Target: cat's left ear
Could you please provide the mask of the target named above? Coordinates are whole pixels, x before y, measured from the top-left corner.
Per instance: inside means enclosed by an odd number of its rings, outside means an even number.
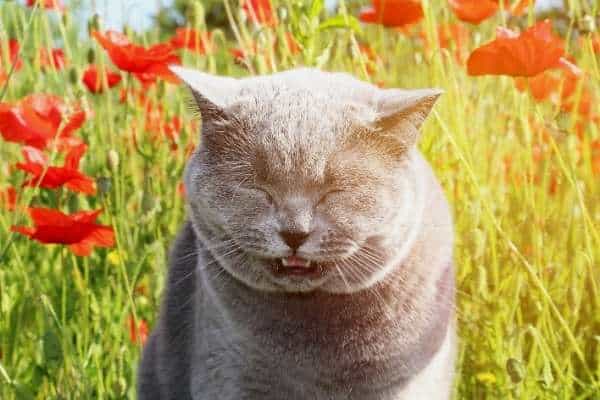
[[[401,145],[405,150],[415,144],[419,136],[419,132],[423,123],[431,111],[436,101],[443,92],[441,89],[424,89],[410,90],[389,89],[385,90],[380,90],[376,100],[376,116],[375,125],[377,129],[387,136],[393,136]]]

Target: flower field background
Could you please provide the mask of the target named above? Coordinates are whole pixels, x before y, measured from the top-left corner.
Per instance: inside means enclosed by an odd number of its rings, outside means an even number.
[[[600,87],[600,34],[596,32],[600,5],[593,1],[565,1],[565,12],[547,20],[534,13],[534,1],[454,0],[407,0],[341,1],[335,12],[327,12],[322,1],[263,0],[187,2],[187,24],[175,30],[157,27],[145,32],[107,31],[95,16],[84,30],[65,1],[0,2],[0,381],[0,399],[135,399],[135,374],[141,348],[158,312],[163,285],[168,247],[185,216],[185,193],[181,181],[185,161],[199,140],[197,117],[188,110],[189,97],[166,66],[179,63],[213,73],[238,76],[275,72],[301,65],[348,72],[383,87],[439,87],[446,90],[426,125],[420,146],[440,179],[454,211],[456,229],[457,313],[460,341],[456,385],[457,399],[600,399]],[[211,4],[224,13],[225,27],[207,24]]]

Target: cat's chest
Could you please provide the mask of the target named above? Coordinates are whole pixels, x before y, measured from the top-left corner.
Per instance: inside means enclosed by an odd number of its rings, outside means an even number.
[[[391,333],[379,331],[377,337],[374,333],[363,341],[341,336],[333,343],[319,338],[317,333],[308,331],[292,333],[286,338],[273,332],[265,336],[263,341],[258,342],[253,338],[232,334],[232,330],[219,326],[219,318],[205,318],[195,343],[191,377],[191,389],[195,400],[218,398],[223,399],[248,399],[281,400],[308,399],[321,400],[375,399],[380,400],[395,399],[387,394],[390,386],[402,387],[412,372],[412,367],[401,350],[406,338],[386,336]]]
[[[203,362],[195,363],[191,376],[191,391],[193,400],[203,400],[219,398],[225,400],[238,400],[242,399],[255,400],[308,400],[395,400],[393,393],[398,391],[397,387],[381,389],[376,388],[374,376],[369,378],[365,385],[354,378],[342,379],[331,379],[331,376],[318,368],[308,369],[304,366],[293,365],[288,362],[273,363],[271,358],[259,359],[260,355],[234,354],[222,348],[219,355],[213,354],[205,358]]]
[[[452,302],[447,298],[453,285],[440,283],[451,282],[452,275],[449,267],[440,282],[438,293],[427,304],[426,310],[417,306],[413,296],[394,304],[394,317],[389,317],[388,308],[367,307],[368,299],[333,297],[279,298],[263,296],[260,300],[255,294],[244,298],[241,289],[225,297],[198,296],[196,306],[191,383],[195,399],[295,399],[336,400],[359,399],[396,400],[395,393],[403,388],[429,361],[437,351],[446,331]]]

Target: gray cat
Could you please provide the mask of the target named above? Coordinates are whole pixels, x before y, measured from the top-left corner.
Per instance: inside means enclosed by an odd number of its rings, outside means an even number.
[[[171,68],[191,89],[202,120],[201,142],[184,173],[190,215],[172,248],[167,287],[160,318],[147,343],[139,371],[139,400],[238,400],[249,399],[274,400],[358,400],[447,399],[451,397],[455,352],[454,314],[453,230],[447,203],[433,173],[415,147],[420,127],[440,94],[440,90],[383,90],[345,74],[303,69],[244,79],[219,77],[179,67]]]

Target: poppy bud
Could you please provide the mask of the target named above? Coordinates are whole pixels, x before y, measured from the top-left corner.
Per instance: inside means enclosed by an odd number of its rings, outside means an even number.
[[[96,179],[96,183],[99,193],[101,196],[105,194],[110,192],[112,187],[112,182],[110,178],[106,177],[99,177]]]
[[[89,64],[93,64],[95,60],[95,53],[93,48],[89,48],[87,54],[87,60]]]
[[[579,22],[581,32],[591,33],[595,32],[597,28],[595,18],[589,15],[585,15]]]
[[[125,396],[127,389],[127,383],[123,377],[120,377],[114,381],[112,385],[112,389],[114,393],[118,394],[120,396]]]
[[[123,33],[126,37],[131,38],[135,36],[134,33],[133,29],[128,25],[124,25],[123,29]]]
[[[99,15],[98,14],[94,14],[88,21],[87,27],[88,29],[88,34],[90,34],[90,36],[93,31],[98,31],[101,29],[102,21]]]
[[[108,166],[111,171],[111,172],[116,173],[118,169],[119,163],[119,157],[118,153],[114,149],[110,149],[107,154],[107,162]]]
[[[61,17],[61,21],[63,25],[67,26],[70,25],[71,21],[71,14],[66,12],[64,12]]]
[[[68,75],[70,83],[75,84],[79,81],[78,74],[77,70],[73,67],[69,69]]]
[[[277,9],[277,13],[280,21],[286,21],[288,18],[288,11],[285,7],[281,7]]]

